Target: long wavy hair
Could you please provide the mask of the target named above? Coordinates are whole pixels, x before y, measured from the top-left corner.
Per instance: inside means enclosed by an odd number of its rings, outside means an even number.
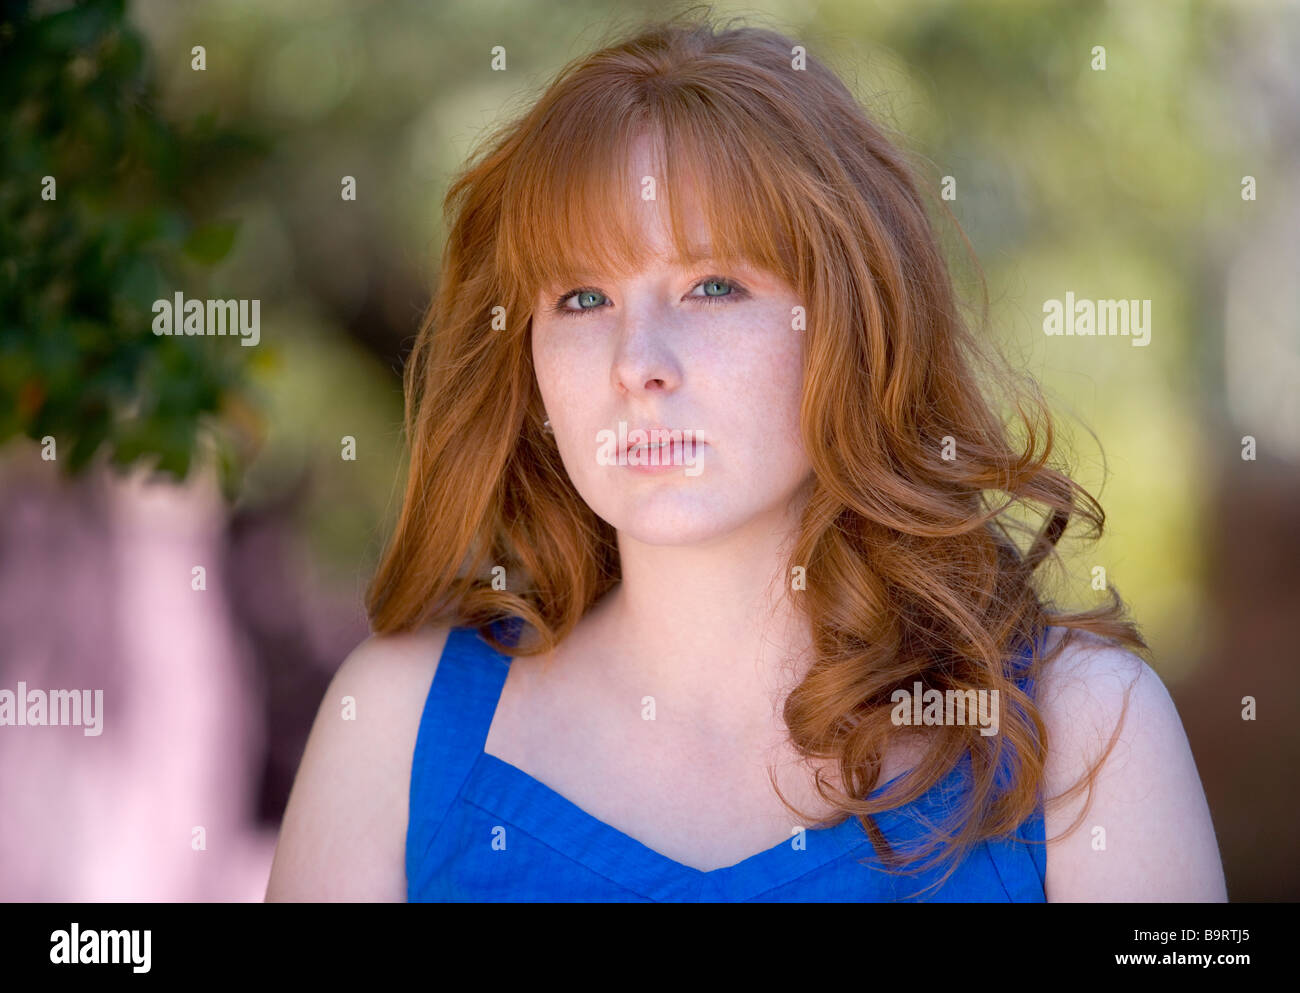
[[[434,620],[473,626],[497,649],[517,657],[551,651],[621,576],[614,531],[577,494],[547,434],[530,356],[531,314],[539,292],[587,271],[634,271],[641,262],[640,195],[624,185],[633,140],[652,134],[658,154],[657,196],[668,204],[671,234],[681,259],[695,259],[675,190],[701,190],[715,258],[747,260],[783,277],[807,307],[801,431],[814,473],[786,571],[804,567],[807,587],[793,596],[811,624],[816,655],[782,710],[793,743],[805,758],[832,762],[842,789],[817,776],[818,791],[839,812],[830,824],[858,815],[887,871],[914,873],[946,860],[945,880],[969,846],[1014,833],[1039,804],[1048,739],[1039,711],[1016,677],[1035,677],[1081,629],[1144,653],[1145,643],[1115,590],[1095,609],[1071,612],[1051,606],[1034,575],[1074,518],[1095,539],[1105,523],[1102,508],[1053,458],[1053,423],[1041,391],[989,346],[987,287],[977,335],[963,317],[912,166],[831,70],[780,33],[690,13],[650,24],[564,68],[531,108],[493,133],[450,184],[444,204],[448,232],[439,284],[405,369],[409,469],[400,516],[367,597],[373,631],[394,633]],[[927,689],[999,691],[1005,706],[998,734],[982,735],[974,724],[937,727],[918,767],[874,796],[887,744],[898,741],[890,694],[919,682]],[[961,805],[911,849],[892,848],[874,818],[923,796],[969,755],[971,776]],[[507,618],[530,636],[504,645],[495,630]],[[1071,629],[1049,655],[1041,643],[1049,624]],[[1060,802],[1091,784],[1109,749]],[[1016,412],[1004,421],[994,399]]]

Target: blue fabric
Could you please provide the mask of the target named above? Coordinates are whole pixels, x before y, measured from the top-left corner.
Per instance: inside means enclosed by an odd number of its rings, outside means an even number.
[[[1045,867],[1044,828],[1041,803],[1012,838],[987,841],[972,848],[943,886],[915,895],[943,875],[945,864],[911,877],[885,873],[859,820],[852,816],[834,827],[805,830],[802,850],[787,841],[725,868],[704,872],[664,856],[586,812],[518,768],[482,750],[508,670],[509,658],[493,650],[472,627],[451,628],[423,712],[412,764],[406,855],[407,895],[409,902],[840,902],[922,900],[938,902],[1044,902]],[[968,755],[946,778],[912,804],[877,816],[876,824],[896,847],[922,836],[924,822],[938,822],[959,798],[970,763]],[[504,645],[514,644],[520,627],[515,620],[495,629]],[[1030,693],[1033,684],[1025,678],[1020,684]]]

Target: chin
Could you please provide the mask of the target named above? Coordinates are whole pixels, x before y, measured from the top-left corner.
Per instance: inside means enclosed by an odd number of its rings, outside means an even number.
[[[723,537],[742,527],[753,515],[714,499],[706,499],[704,494],[687,495],[663,493],[642,495],[638,498],[625,496],[606,505],[609,512],[605,513],[593,505],[598,514],[625,537],[649,546],[683,546],[699,544]]]

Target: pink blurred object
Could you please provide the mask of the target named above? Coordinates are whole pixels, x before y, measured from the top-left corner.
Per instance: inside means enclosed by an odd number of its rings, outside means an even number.
[[[88,737],[82,727],[0,726],[0,899],[43,901],[250,901],[262,899],[273,853],[275,831],[256,822],[255,795],[264,747],[264,724],[249,644],[233,624],[223,579],[225,511],[211,476],[197,475],[181,487],[97,470],[69,483],[53,465],[23,455],[6,461],[0,480],[0,689],[103,689],[102,732]],[[206,569],[206,590],[192,589],[193,567]]]

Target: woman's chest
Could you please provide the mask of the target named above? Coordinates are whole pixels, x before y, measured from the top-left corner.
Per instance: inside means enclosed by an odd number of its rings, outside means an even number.
[[[667,858],[704,872],[732,865],[791,840],[800,830],[836,813],[832,805],[818,797],[812,765],[802,761],[779,722],[730,735],[707,734],[667,713],[654,695],[611,694],[581,678],[544,676],[533,659],[515,659],[502,691],[483,750],[527,774],[586,813]],[[806,818],[786,808],[773,788],[772,776],[784,795]],[[838,781],[829,768],[825,774],[832,784]]]

